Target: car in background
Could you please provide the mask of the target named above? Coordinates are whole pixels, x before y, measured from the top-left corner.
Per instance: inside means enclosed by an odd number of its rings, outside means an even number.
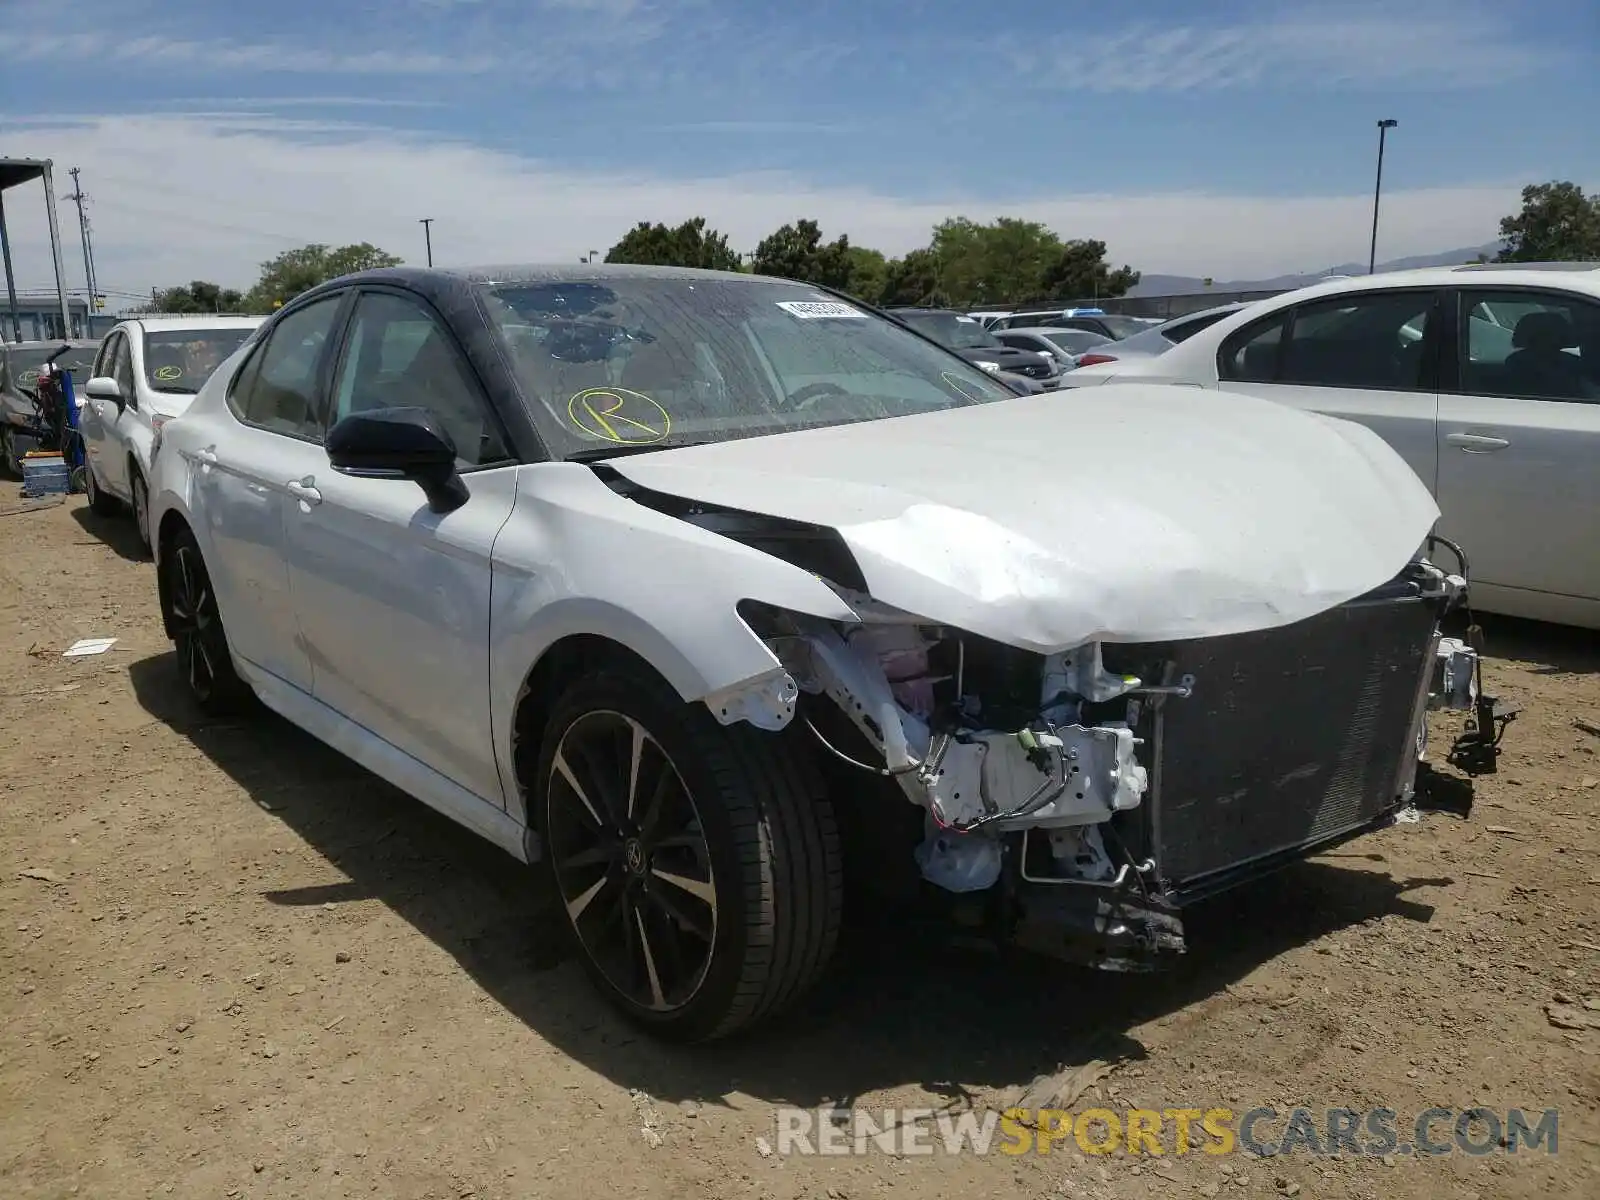
[[[40,368],[55,354],[55,368],[72,372],[75,392],[80,398],[98,343],[93,340],[49,340],[0,343],[0,461],[13,476],[21,476],[23,455],[37,444],[46,433],[40,424],[41,416],[35,404],[35,391]]]
[[[811,285],[751,274],[596,264],[466,270],[373,269],[319,285],[293,299],[159,432],[151,501],[159,608],[195,707],[222,713],[254,699],[544,874],[543,933],[568,937],[599,992],[647,1030],[688,1041],[724,1036],[792,1007],[826,968],[844,921],[846,862],[870,903],[901,897],[1006,943],[1115,970],[1157,966],[1184,951],[1182,906],[1394,820],[1414,790],[1442,619],[1467,588],[1419,552],[1437,510],[1416,477],[1371,431],[1236,395],[1197,409],[1187,388],[1025,396],[904,324]]]
[[[1247,302],[1237,302],[1178,317],[1149,327],[1140,332],[1113,342],[1109,339],[1080,356],[1077,365],[1081,367],[1098,366],[1113,362],[1160,355],[1211,325],[1249,306]]]
[[[994,322],[990,329],[1051,327],[1088,330],[1114,340],[1132,336],[1149,328],[1152,323],[1160,323],[1154,319],[1106,313],[1096,308],[1070,308],[1062,309],[1016,311]]]
[[[986,328],[990,328],[995,322],[1010,315],[1009,310],[999,311],[980,310],[967,312],[967,315],[973,318]]]
[[[1046,354],[1056,359],[1064,370],[1075,369],[1084,355],[1090,354],[1099,347],[1111,344],[1111,339],[1087,330],[1042,327],[1029,329],[1002,329],[994,331],[994,336],[1004,344],[1016,348]]]
[[[1178,383],[1243,392],[1367,424],[1399,451],[1434,494],[1442,513],[1438,531],[1463,546],[1471,558],[1475,606],[1488,611],[1600,629],[1600,263],[1495,264],[1414,270],[1331,281],[1247,305],[1159,355],[1082,367],[1065,377],[1073,387],[1112,383]]]
[[[1063,369],[1054,357],[1045,353],[1011,347],[1000,341],[971,316],[947,309],[911,307],[891,307],[883,311],[984,370],[1023,376],[1049,390],[1059,388]]]
[[[118,324],[102,340],[87,379],[77,386],[81,400],[79,422],[85,450],[85,488],[92,511],[105,516],[131,508],[142,543],[149,548],[147,511],[151,448],[161,426],[184,411],[214,369],[240,347],[263,322],[263,317],[198,315],[149,315],[131,318]]]

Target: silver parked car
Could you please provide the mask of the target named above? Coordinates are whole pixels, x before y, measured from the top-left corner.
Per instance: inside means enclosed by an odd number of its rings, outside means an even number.
[[[1487,611],[1600,628],[1600,304],[1600,263],[1494,264],[1416,270],[1332,281],[1259,302],[1214,324],[1161,355],[1083,367],[1062,377],[1069,384],[1168,382],[1244,392],[1366,424],[1398,450],[1435,495],[1442,514],[1437,531],[1464,545],[1471,557],[1475,605]]]
[[[1044,327],[994,330],[994,335],[1002,344],[1047,355],[1060,363],[1063,370],[1075,369],[1085,355],[1097,352],[1102,347],[1112,345],[1112,339],[1089,330]]]

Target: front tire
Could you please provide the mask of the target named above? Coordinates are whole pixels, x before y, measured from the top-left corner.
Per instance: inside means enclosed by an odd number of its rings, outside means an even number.
[[[152,545],[148,519],[149,515],[148,490],[144,478],[134,464],[130,460],[129,469],[129,480],[132,512],[141,547],[148,556],[152,551]]]
[[[628,1018],[673,1041],[700,1041],[722,1037],[770,1016],[796,999],[822,973],[837,942],[842,904],[842,865],[833,811],[816,773],[785,737],[742,726],[720,727],[701,705],[687,705],[661,681],[638,670],[613,667],[572,684],[556,703],[545,732],[533,792],[533,810],[543,841],[543,859],[585,968],[600,991]]]
[[[230,715],[245,708],[252,697],[249,687],[236,675],[214,591],[198,545],[189,529],[184,528],[175,537],[162,562],[161,569],[168,572],[164,594],[168,627],[172,632],[181,669],[192,700],[204,712],[211,715]]]
[[[92,463],[86,461],[84,467],[84,488],[91,511],[100,516],[115,516],[121,509],[121,505],[117,498],[104,491],[98,481]]]
[[[0,422],[0,454],[9,473],[18,478],[23,477],[23,463],[16,447],[14,431],[9,424]]]

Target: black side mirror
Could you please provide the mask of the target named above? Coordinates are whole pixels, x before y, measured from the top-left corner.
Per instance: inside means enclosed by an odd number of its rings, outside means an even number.
[[[345,474],[370,478],[414,480],[423,490],[433,511],[450,512],[464,504],[470,496],[455,467],[456,449],[451,438],[428,409],[412,407],[374,410],[354,413],[339,420],[329,431],[324,444],[333,469]]]

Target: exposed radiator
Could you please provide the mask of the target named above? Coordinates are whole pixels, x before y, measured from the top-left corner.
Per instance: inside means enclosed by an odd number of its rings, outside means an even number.
[[[1151,816],[1162,877],[1178,888],[1207,875],[1331,837],[1369,823],[1396,804],[1401,768],[1414,749],[1408,738],[1438,613],[1432,604],[1413,598],[1357,601],[1281,629],[1173,644],[1168,648],[1178,676],[1193,674],[1197,680],[1192,696],[1164,704],[1160,740],[1160,794]]]

